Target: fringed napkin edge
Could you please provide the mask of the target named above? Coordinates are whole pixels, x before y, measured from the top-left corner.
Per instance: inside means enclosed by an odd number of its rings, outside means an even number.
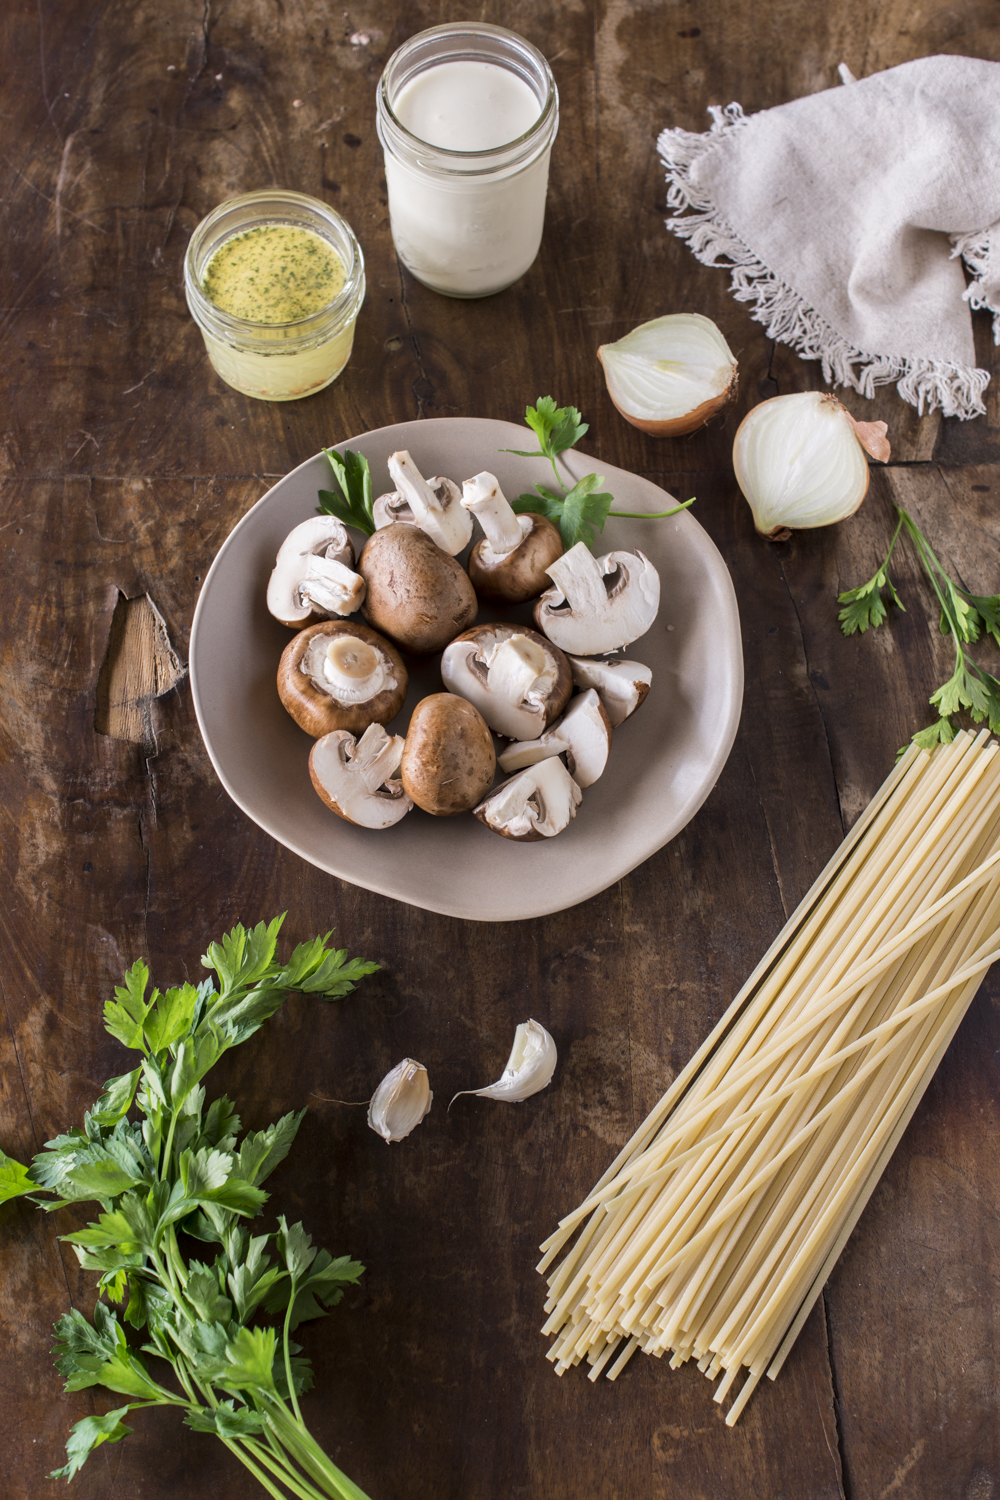
[[[737,301],[753,303],[752,318],[765,325],[767,336],[792,347],[802,358],[821,361],[824,380],[872,397],[876,386],[894,383],[901,398],[916,407],[919,415],[940,408],[944,415],[967,420],[985,412],[983,394],[991,376],[988,371],[951,362],[873,354],[854,347],[793,289],[777,277],[723,219],[713,201],[690,180],[692,165],[726,136],[750,123],[738,103],[725,107],[711,106],[712,128],[700,134],[673,127],[663,130],[656,145],[666,171],[668,207],[679,211],[665,221],[668,229],[685,241],[701,264],[731,269],[731,289]],[[975,278],[963,295],[973,309],[987,308],[994,313],[994,342],[1000,344],[1000,309],[987,299],[984,283],[990,248],[989,230],[951,236],[953,258],[960,255]]]

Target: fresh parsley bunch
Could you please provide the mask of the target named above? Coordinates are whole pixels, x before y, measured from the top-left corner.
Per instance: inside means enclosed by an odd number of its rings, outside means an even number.
[[[64,1236],[111,1303],[125,1303],[124,1322],[146,1333],[140,1350],[128,1341],[118,1314],[99,1300],[90,1322],[75,1308],[56,1323],[56,1362],[70,1392],[100,1385],[127,1398],[125,1405],[75,1424],[67,1443],[67,1463],[52,1476],[71,1479],[97,1445],[127,1436],[126,1414],[150,1406],[172,1406],[194,1430],[216,1434],[276,1500],[365,1500],[363,1493],[324,1453],[302,1422],[298,1396],[311,1385],[310,1366],[290,1337],[301,1322],[324,1315],[364,1270],[357,1262],[316,1249],[301,1225],[279,1218],[276,1233],[253,1235],[247,1225],[268,1199],[260,1185],[284,1159],[305,1113],[287,1114],[265,1130],[244,1133],[232,1103],[224,1095],[207,1105],[203,1078],[228,1050],[251,1037],[292,992],[334,1001],[380,966],[326,946],[328,935],[298,945],[284,965],[274,958],[281,917],[248,931],[238,925],[201,960],[218,978],[150,992],[148,967],[137,961],[104,1009],[105,1028],[125,1046],[143,1055],[136,1068],[110,1080],[80,1127],[50,1141],[28,1169],[0,1153],[0,1201],[28,1194],[48,1210],[95,1199],[103,1211],[84,1230]],[[166,1360],[180,1391],[163,1386],[143,1356]],[[278,1326],[254,1326],[259,1310],[277,1316]],[[189,1241],[205,1244],[204,1258],[190,1258]],[[141,1119],[127,1119],[134,1103]]]
[[[560,490],[556,492],[543,485],[535,485],[535,494],[525,493],[510,502],[515,513],[539,513],[558,524],[566,551],[582,540],[592,550],[596,531],[602,531],[608,515],[646,520],[669,517],[693,504],[694,498],[663,513],[631,513],[612,510],[614,495],[600,489],[605,480],[595,474],[584,476],[567,491],[563,485],[556,462],[559,456],[573,447],[590,429],[574,406],[559,408],[551,396],[538,398],[535,406],[526,407],[525,420],[540,442],[537,450],[504,450],[520,456],[548,458]]]
[[[1000,646],[1000,596],[975,596],[956,585],[943,568],[920,529],[905,509],[896,505],[899,519],[884,561],[869,581],[839,595],[841,629],[846,636],[880,626],[886,618],[886,606],[881,591],[886,590],[891,601],[905,610],[887,571],[901,530],[905,528],[922,567],[931,584],[940,606],[940,632],[952,636],[955,650],[955,668],[951,677],[930,696],[929,703],[938,709],[938,720],[911,737],[924,750],[953,740],[957,731],[952,716],[965,709],[976,724],[987,721],[993,734],[1000,734],[1000,681],[970,658],[964,648],[984,635]]]

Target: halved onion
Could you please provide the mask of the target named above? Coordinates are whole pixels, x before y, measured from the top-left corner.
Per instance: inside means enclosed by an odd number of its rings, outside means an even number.
[[[694,312],[668,315],[643,323],[618,341],[598,348],[610,397],[621,414],[636,427],[654,436],[683,435],[698,428],[735,395],[738,375],[737,362],[718,327],[708,318]]]
[[[831,525],[855,513],[864,498],[870,478],[865,452],[885,463],[890,455],[886,422],[858,423],[834,396],[820,392],[802,392],[772,398],[751,409],[741,424],[734,439],[733,462],[737,481],[753,512],[757,531],[774,540],[784,540],[792,530]]]

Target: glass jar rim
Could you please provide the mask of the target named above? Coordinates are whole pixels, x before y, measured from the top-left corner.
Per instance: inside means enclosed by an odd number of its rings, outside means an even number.
[[[383,70],[378,87],[378,103],[393,128],[400,133],[411,148],[433,152],[443,158],[452,159],[460,170],[463,163],[469,163],[467,170],[474,171],[476,162],[488,162],[527,145],[547,128],[558,111],[558,90],[547,59],[531,42],[509,29],[485,22],[468,21],[447,23],[415,33],[391,55]],[[412,132],[402,123],[392,107],[388,92],[388,74],[394,62],[415,44],[446,35],[458,37],[484,35],[511,41],[530,55],[547,82],[546,96],[538,117],[528,129],[520,135],[497,146],[473,151],[460,151],[450,147],[437,146]],[[441,57],[416,71],[418,75],[449,59]],[[502,61],[490,59],[498,66],[506,66]]]
[[[283,336],[304,340],[327,336],[331,323],[346,322],[357,312],[366,291],[363,251],[350,225],[333,207],[314,197],[291,190],[268,187],[229,197],[201,219],[192,234],[184,258],[184,284],[189,309],[199,326],[209,324],[211,333],[271,342]],[[261,223],[244,225],[221,235],[211,252],[212,256],[229,240],[251,229],[277,223],[311,230],[331,244],[329,237],[303,220],[310,217],[334,231],[340,242],[332,245],[344,265],[345,283],[332,300],[306,316],[285,322],[266,323],[229,314],[210,299],[202,289],[200,267],[196,267],[196,256],[213,229],[232,213],[244,208],[262,208]],[[345,262],[344,250],[350,251],[350,265]],[[282,205],[287,205],[286,215],[279,212]]]

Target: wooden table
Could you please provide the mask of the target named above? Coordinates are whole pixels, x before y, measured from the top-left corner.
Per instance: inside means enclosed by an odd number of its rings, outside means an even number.
[[[348,10],[307,0],[7,0],[2,26],[3,331],[0,539],[3,561],[0,811],[2,831],[0,1148],[23,1161],[80,1116],[123,1057],[100,1023],[101,1005],[127,965],[143,954],[162,983],[198,975],[204,944],[229,926],[286,910],[289,941],[324,930],[385,967],[342,1005],[322,1011],[295,1001],[220,1071],[248,1126],[307,1102],[311,1109],[268,1208],[304,1219],[319,1242],[364,1260],[368,1274],[328,1321],[303,1330],[317,1373],[305,1415],[319,1439],[374,1500],[670,1500],[990,1499],[1000,1486],[1000,1181],[997,1176],[997,982],[984,984],[786,1366],[730,1432],[699,1373],[637,1358],[616,1385],[554,1375],[545,1359],[536,1245],[585,1191],[697,1045],[887,773],[952,664],[911,553],[896,554],[906,610],[878,634],[843,639],[834,598],[873,573],[890,532],[894,500],[909,506],[967,587],[998,589],[998,381],[988,389],[989,416],[966,424],[918,415],[889,388],[850,409],[888,421],[894,453],[854,520],[773,546],[757,537],[730,468],[731,438],[744,411],[768,395],[820,386],[818,369],[769,341],[726,285],[664,229],[665,189],[653,142],[666,123],[704,130],[707,105],[739,99],[749,113],[832,85],[842,59],[860,76],[937,50],[1000,58],[993,5],[739,0],[373,5]],[[731,568],[742,616],[747,682],[740,735],[719,783],[688,828],[630,876],[575,910],[506,927],[446,919],[366,893],[318,872],[259,832],[221,790],[197,731],[184,664],[198,587],[226,533],[275,480],[327,443],[415,416],[475,415],[511,419],[544,392],[579,405],[592,426],[582,449],[687,497]],[[483,302],[451,302],[416,285],[393,256],[374,110],[374,86],[390,51],[415,30],[466,14],[501,22],[527,35],[550,56],[563,100],[542,254],[518,286]],[[194,224],[224,196],[274,182],[325,198],[355,226],[368,260],[368,294],[348,372],[318,397],[279,406],[243,399],[213,376],[182,296],[181,261]],[[47,1352],[52,1321],[71,1303],[91,1312],[94,1285],[59,1239],[81,1216],[46,1216],[22,1201],[0,1215],[3,1496],[42,1498],[71,1421],[110,1405],[103,1395],[64,1396]],[[712,316],[740,357],[738,405],[691,439],[651,441],[622,422],[607,399],[594,349],[647,317],[689,307]],[[499,1072],[517,1022],[530,1013],[552,1030],[562,1058],[552,1089],[527,1106],[436,1109],[408,1144],[387,1150],[351,1107],[405,1053],[427,1063],[438,1099]],[[99,1449],[73,1485],[79,1500],[249,1495],[248,1479],[222,1447],[159,1412],[138,1414],[129,1440]],[[979,363],[997,369],[986,315],[975,323]]]

